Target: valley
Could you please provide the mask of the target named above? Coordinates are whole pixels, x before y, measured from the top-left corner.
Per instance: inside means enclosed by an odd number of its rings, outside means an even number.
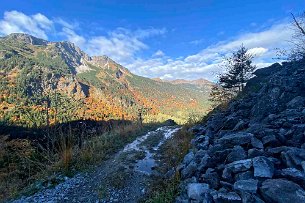
[[[4,122],[30,127],[39,123],[35,120],[31,122],[31,119],[39,119],[46,121],[40,125],[52,124],[80,119],[89,120],[102,120],[117,119],[134,120],[139,119],[140,113],[144,122],[161,122],[171,118],[182,124],[186,122],[190,116],[198,116],[207,112],[210,107],[208,99],[209,92],[213,84],[207,81],[203,85],[186,81],[179,83],[164,81],[158,81],[132,74],[130,71],[106,56],[98,56],[90,57],[73,44],[69,42],[50,42],[24,34],[12,34],[6,37],[0,38],[0,62],[1,88],[3,88],[0,105],[2,112],[0,119]],[[44,118],[43,110],[48,111],[48,119]],[[20,112],[26,110],[27,118]],[[17,109],[17,103],[23,103]]]
[[[305,10],[305,2],[300,0],[288,1],[212,1],[141,1],[137,0],[111,1],[59,1],[11,0],[0,5],[0,19],[0,203],[240,203],[305,203]]]

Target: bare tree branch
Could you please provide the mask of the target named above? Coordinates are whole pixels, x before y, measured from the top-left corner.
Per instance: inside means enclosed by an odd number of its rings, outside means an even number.
[[[300,24],[292,12],[291,14],[295,24],[302,34],[305,36],[305,31]]]

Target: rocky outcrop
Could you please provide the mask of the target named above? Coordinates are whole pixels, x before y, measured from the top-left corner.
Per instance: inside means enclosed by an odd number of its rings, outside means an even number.
[[[21,33],[13,33],[11,34],[6,37],[8,41],[9,40],[10,40],[22,42],[27,44],[36,45],[47,45],[48,43],[48,41],[41,39],[35,37],[27,34]]]
[[[305,71],[305,60],[273,65],[267,68],[255,71],[256,77],[250,80],[240,99],[231,102],[226,111],[215,111],[208,119],[206,123],[195,126],[191,130],[195,136],[192,142],[194,147],[185,157],[184,161],[178,168],[182,178],[180,195],[175,202],[240,202],[247,203],[270,202],[305,202]]]

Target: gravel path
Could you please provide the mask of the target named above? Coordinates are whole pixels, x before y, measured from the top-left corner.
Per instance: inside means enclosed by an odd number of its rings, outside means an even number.
[[[50,203],[55,202],[84,202],[88,203],[93,202],[122,202],[126,203],[131,202],[138,202],[146,193],[151,181],[159,175],[153,170],[157,163],[153,158],[158,156],[160,146],[177,131],[180,129],[176,126],[164,126],[148,133],[141,137],[137,138],[134,142],[129,144],[122,150],[96,168],[93,172],[83,173],[78,174],[72,178],[68,178],[65,182],[61,183],[54,188],[43,190],[29,197],[23,197],[13,202],[17,203],[30,202],[35,202],[39,203],[46,202]]]

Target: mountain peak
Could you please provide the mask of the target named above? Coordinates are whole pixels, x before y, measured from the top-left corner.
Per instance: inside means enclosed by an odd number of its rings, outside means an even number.
[[[10,34],[3,38],[9,40],[22,41],[22,42],[34,45],[47,45],[49,42],[43,39],[38,38],[28,34],[22,33],[14,33]]]

